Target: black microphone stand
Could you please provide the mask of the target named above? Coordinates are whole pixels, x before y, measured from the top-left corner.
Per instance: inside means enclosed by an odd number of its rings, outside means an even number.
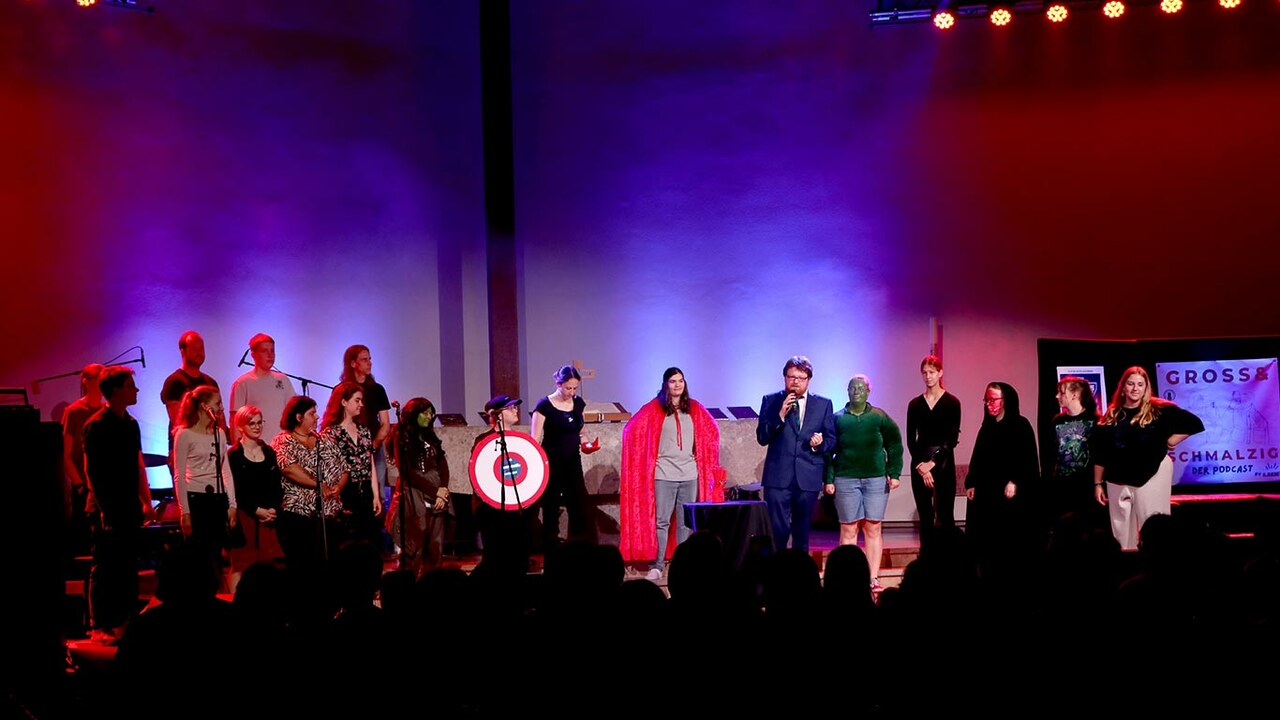
[[[145,368],[145,358],[142,346],[133,346],[102,364],[106,365],[119,364],[117,365],[140,364]],[[33,392],[38,393],[40,383],[69,377],[78,376],[82,372],[82,368],[46,377],[38,378],[32,381]],[[138,358],[117,362],[120,356],[125,354],[135,349],[139,350],[140,356]]]
[[[313,385],[332,390],[334,386],[326,384],[304,377],[283,372],[278,369],[273,367],[276,372],[280,372],[287,377],[299,381],[301,386],[301,394],[305,396],[309,396],[309,386]]]
[[[518,557],[522,563],[521,572],[529,572],[529,552],[530,516],[526,515],[527,509],[521,506],[519,484],[512,484],[511,490],[514,495],[516,508],[508,509],[506,499],[508,474],[515,474],[507,443],[505,424],[502,417],[502,410],[498,410],[493,428],[497,431],[500,457],[500,507],[493,523],[495,531],[489,539],[504,546],[501,551],[501,556],[506,557],[509,553],[512,563]],[[485,549],[486,557],[491,550],[487,545]],[[507,515],[508,511],[515,515]]]
[[[308,390],[311,385],[315,385],[332,390],[334,386],[322,383],[309,378],[284,372],[273,366],[272,370],[292,379],[299,381],[301,388],[301,394],[305,396],[309,396]],[[237,366],[254,365],[254,363],[247,361],[248,351],[245,352]]]
[[[321,439],[317,433],[315,437],[316,445],[315,449],[316,509],[318,524],[317,529],[317,541],[319,545],[319,557],[323,563],[329,560],[328,553],[327,528],[324,511],[323,484],[323,473],[321,453]]]
[[[213,435],[213,456],[215,463],[215,496],[220,493],[226,499],[225,482],[223,474],[223,458],[219,441],[219,433],[220,429],[218,419],[214,417],[212,411],[210,411]],[[231,521],[229,515],[230,506],[228,501],[226,508],[220,508],[223,514],[219,520],[224,531],[218,534],[219,544],[216,550],[219,570],[221,571],[222,545],[230,548]],[[223,588],[229,590],[224,583]]]
[[[512,471],[510,458],[506,439],[505,424],[502,418],[501,410],[497,410],[495,428],[498,435],[498,442],[501,459],[500,467],[501,473],[500,503],[503,511],[507,510],[506,504],[507,474]],[[516,512],[523,512],[524,508],[520,507],[519,487],[513,483],[512,490],[515,497]]]
[[[416,511],[411,500],[406,493],[405,472],[401,462],[400,445],[401,430],[400,425],[402,421],[400,403],[392,402],[396,413],[396,436],[393,441],[394,445],[396,466],[398,470],[396,495],[397,499],[399,516],[399,535],[400,560],[397,565],[399,569],[404,569],[402,560],[405,552],[406,528],[407,521],[405,503],[409,504],[409,511],[416,515]]]

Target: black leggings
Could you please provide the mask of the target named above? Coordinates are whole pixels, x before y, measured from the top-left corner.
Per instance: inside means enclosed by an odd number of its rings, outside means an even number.
[[[934,485],[932,489],[926,486],[922,477],[914,468],[915,462],[913,458],[911,484],[920,523],[920,531],[922,546],[934,537],[940,529],[944,534],[955,527],[954,510],[956,487],[956,480],[952,464],[948,464],[942,467],[935,467],[933,473]]]
[[[543,523],[542,532],[544,553],[554,547],[559,540],[559,512],[562,505],[568,513],[568,538],[592,540],[587,505],[587,495],[580,462],[552,460],[550,462],[550,472],[548,485],[540,501],[543,512]],[[567,463],[570,467],[564,468]]]

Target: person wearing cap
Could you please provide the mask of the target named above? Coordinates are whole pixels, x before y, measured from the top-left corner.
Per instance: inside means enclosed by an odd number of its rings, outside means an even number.
[[[504,573],[523,572],[527,570],[531,554],[531,530],[532,518],[537,512],[537,506],[516,510],[501,510],[481,501],[478,492],[473,499],[476,520],[481,536],[483,547],[483,555],[478,571]],[[488,425],[487,429],[475,438],[473,449],[486,442],[501,429],[505,432],[511,430],[519,423],[522,400],[504,395],[497,395],[490,400],[480,414]]]
[[[415,397],[405,403],[393,442],[393,452],[400,475],[387,516],[387,528],[393,540],[401,546],[401,568],[413,572],[419,579],[442,561],[445,520],[449,510],[449,469],[442,442],[432,427],[436,418],[435,408],[427,398]]]
[[[724,491],[719,463],[719,428],[703,405],[690,397],[683,373],[677,366],[664,371],[662,385],[654,398],[632,417],[623,430],[620,478],[620,549],[625,561],[651,561],[646,579],[656,581],[661,578],[668,553],[669,528],[674,510],[677,528],[677,545],[690,536],[683,509],[685,502],[723,502]]]

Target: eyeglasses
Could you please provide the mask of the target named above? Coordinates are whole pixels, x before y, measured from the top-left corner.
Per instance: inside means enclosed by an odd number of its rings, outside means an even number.
[[[263,420],[258,420],[256,421],[251,421],[247,423],[247,427],[261,427],[265,424]]]
[[[808,376],[800,375],[795,375],[789,374],[784,377],[789,380],[809,380]]]

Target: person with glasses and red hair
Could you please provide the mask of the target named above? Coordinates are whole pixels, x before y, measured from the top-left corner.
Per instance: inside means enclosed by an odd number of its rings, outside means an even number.
[[[232,425],[238,429],[239,439],[228,454],[229,464],[236,483],[238,518],[245,535],[246,545],[231,550],[232,569],[237,575],[256,562],[273,562],[283,556],[276,533],[276,524],[282,499],[282,477],[274,449],[264,439],[265,419],[261,411],[254,405],[245,405],[234,413]]]

